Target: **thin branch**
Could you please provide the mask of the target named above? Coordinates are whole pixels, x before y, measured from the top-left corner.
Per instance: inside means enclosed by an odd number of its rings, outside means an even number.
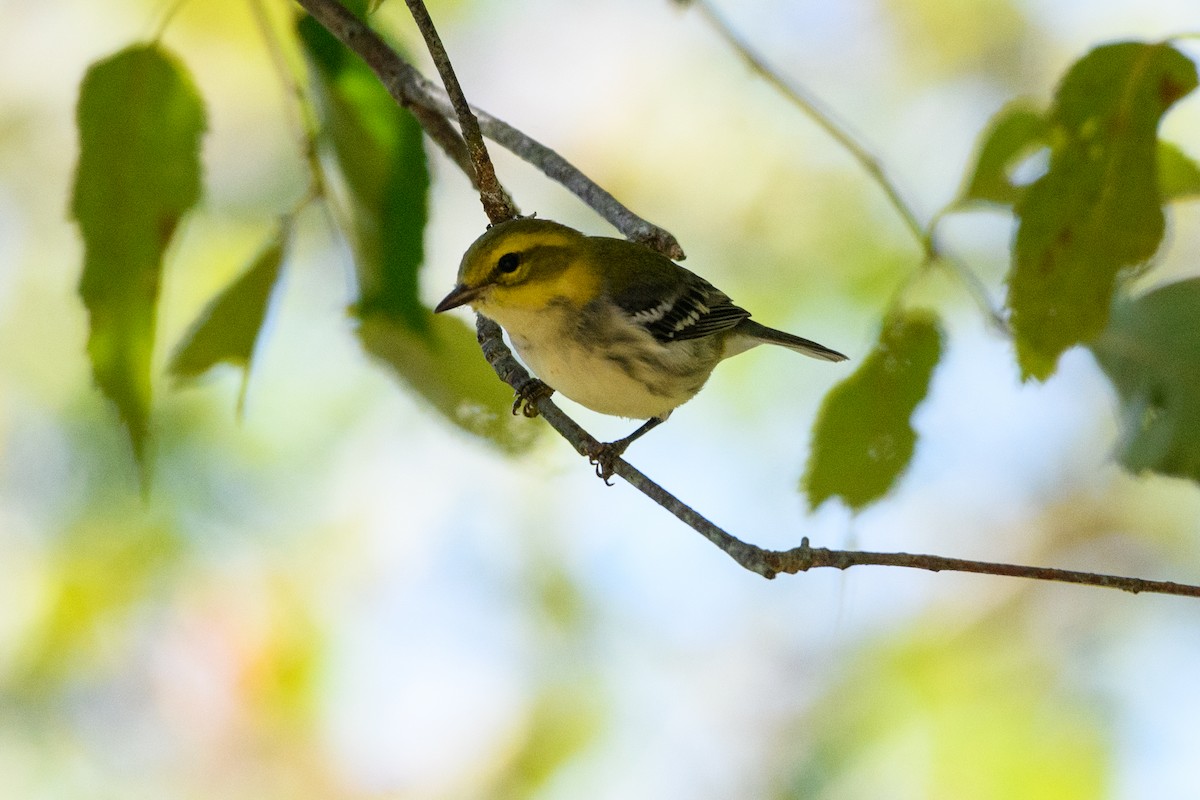
[[[359,56],[375,73],[394,100],[412,113],[425,132],[464,173],[475,186],[474,172],[465,143],[443,114],[431,105],[427,97],[429,84],[415,69],[408,64],[373,31],[337,0],[296,0],[310,15],[348,48]]]
[[[496,224],[513,218],[518,215],[515,206],[500,183],[482,137],[477,119],[466,99],[449,58],[428,12],[422,0],[406,0],[410,12],[424,38],[453,106],[470,156],[481,201],[491,223]]]
[[[781,573],[796,573],[819,567],[832,567],[844,570],[856,565],[883,565],[938,571],[960,571],[1100,586],[1134,592],[1150,592],[1200,597],[1200,586],[1073,571],[973,561],[918,554],[857,552],[812,548],[805,537],[800,547],[786,551],[772,551],[744,542],[713,523],[657,484],[623,459],[616,459],[612,467],[615,473],[705,537],[746,569],[770,579]],[[537,382],[514,357],[504,342],[499,325],[485,317],[477,315],[477,333],[483,354],[498,376],[517,391],[519,396],[530,396],[526,391]],[[546,396],[532,394],[532,408],[582,455],[594,453],[599,443]],[[361,41],[361,31],[345,38],[335,32],[346,44],[372,63],[356,45]],[[297,0],[307,8],[325,5],[332,0]],[[430,49],[441,49],[440,43],[429,39]],[[410,5],[421,5],[421,0],[407,0]],[[443,52],[439,57],[448,60]]]
[[[805,536],[800,547],[786,551],[768,551],[769,562],[780,572],[796,573],[819,567],[831,567],[844,570],[854,566],[886,566],[912,568],[935,572],[952,571],[1083,585],[1114,589],[1131,593],[1153,593],[1200,598],[1200,586],[1167,581],[1152,580],[1098,573],[963,559],[920,554],[830,550],[825,548],[812,548]]]
[[[395,52],[371,29],[335,0],[295,0],[310,14],[372,69],[397,103],[411,111],[425,130],[470,178],[473,174],[463,141],[445,119],[454,116],[453,106],[445,92],[429,81]],[[473,106],[484,134],[562,184],[628,238],[644,243],[678,261],[684,256],[682,248],[670,233],[637,216],[551,149]],[[453,135],[453,140],[445,136],[446,129]]]

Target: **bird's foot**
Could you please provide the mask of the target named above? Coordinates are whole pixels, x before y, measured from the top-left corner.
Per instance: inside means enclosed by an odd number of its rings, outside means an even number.
[[[614,474],[616,461],[621,457],[630,443],[626,438],[609,443],[597,443],[586,452],[590,462],[595,468],[596,475],[608,485],[613,485],[610,479]]]
[[[537,417],[538,413],[536,402],[542,399],[550,397],[554,391],[548,384],[536,378],[531,378],[517,389],[512,408],[513,415],[521,414],[527,418]]]
[[[667,415],[659,417],[652,417],[630,435],[610,443],[597,443],[585,452],[596,469],[596,474],[608,485],[613,485],[609,479],[615,473],[615,464],[632,443],[650,430],[665,421]]]

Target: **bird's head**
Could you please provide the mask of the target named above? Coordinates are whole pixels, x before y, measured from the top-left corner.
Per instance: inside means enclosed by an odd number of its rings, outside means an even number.
[[[468,304],[485,315],[490,308],[510,308],[536,311],[556,302],[567,302],[580,307],[597,294],[600,278],[589,258],[589,237],[571,228],[549,220],[522,218],[499,223],[491,227],[471,245],[464,255],[459,268],[456,287],[434,308],[437,313]]]

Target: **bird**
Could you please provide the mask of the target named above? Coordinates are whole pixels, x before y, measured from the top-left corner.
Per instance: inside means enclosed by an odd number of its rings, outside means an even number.
[[[498,323],[507,333],[517,355],[545,385],[585,407],[603,414],[647,421],[627,437],[602,445],[591,456],[599,475],[607,481],[615,461],[631,443],[661,423],[700,391],[719,362],[763,343],[782,346],[811,357],[832,362],[846,361],[846,356],[817,342],[760,324],[713,284],[645,245],[624,239],[588,235],[568,226],[543,218],[521,217],[491,225],[466,251],[458,269],[456,286],[434,307],[437,314],[465,305]]]

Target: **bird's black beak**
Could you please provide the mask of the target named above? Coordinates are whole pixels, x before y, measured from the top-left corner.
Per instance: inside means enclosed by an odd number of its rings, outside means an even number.
[[[470,287],[458,285],[444,298],[442,299],[434,309],[435,313],[443,312],[461,306],[470,302],[480,294],[482,287]]]

